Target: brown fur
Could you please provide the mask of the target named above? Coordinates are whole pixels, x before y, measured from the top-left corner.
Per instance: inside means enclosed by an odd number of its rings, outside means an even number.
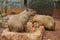
[[[29,11],[25,10],[19,14],[11,16],[8,21],[9,29],[11,31],[16,32],[20,32],[24,30],[24,24],[26,24],[30,16],[35,14],[35,11],[31,10],[33,9],[29,9],[27,10]]]
[[[55,21],[53,17],[45,15],[36,15],[30,19],[32,22],[36,21],[43,24],[45,28],[51,30],[55,30]]]
[[[42,26],[40,26],[35,32],[29,33],[21,33],[13,32],[9,32],[7,29],[5,30],[4,31],[1,36],[2,36],[2,39],[0,40],[42,40],[43,35],[44,31],[44,27]],[[7,31],[6,32],[6,30],[7,30]]]
[[[26,31],[29,32],[33,32],[37,30],[40,26],[44,26],[42,24],[36,21],[32,22],[27,22],[27,24]]]

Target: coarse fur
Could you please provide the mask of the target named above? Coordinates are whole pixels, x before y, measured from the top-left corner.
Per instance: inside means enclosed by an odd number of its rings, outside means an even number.
[[[8,22],[10,32],[11,31],[16,32],[20,32],[24,31],[24,27],[25,29],[24,24],[26,24],[30,16],[35,14],[35,11],[31,9],[27,9],[29,10],[25,10],[21,12],[21,13],[16,15],[10,16]]]
[[[42,23],[46,29],[51,30],[55,30],[55,21],[53,17],[46,15],[35,15],[35,16],[31,18],[33,19],[30,19],[32,22],[37,21],[40,23]]]

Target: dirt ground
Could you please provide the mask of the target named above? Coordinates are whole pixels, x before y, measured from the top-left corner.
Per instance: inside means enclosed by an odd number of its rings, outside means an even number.
[[[43,39],[44,40],[60,40],[60,19],[55,19],[56,22],[55,31],[45,31],[45,33]]]
[[[43,35],[43,40],[60,40],[60,19],[56,20],[58,19],[55,19],[56,22],[55,31],[47,31],[46,29],[44,36]],[[0,27],[0,36],[1,34],[2,31],[1,30],[4,30],[1,28]],[[0,38],[1,38],[2,37],[0,37]]]

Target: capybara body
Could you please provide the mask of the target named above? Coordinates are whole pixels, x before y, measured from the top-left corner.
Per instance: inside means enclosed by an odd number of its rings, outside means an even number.
[[[27,32],[22,33],[12,32],[8,31],[8,29],[3,30],[2,35],[1,33],[2,39],[0,40],[42,40],[43,36],[45,29],[44,31],[44,26],[40,26],[35,32],[29,33],[25,33]]]
[[[29,19],[33,22],[36,21],[40,23],[45,26],[46,29],[51,30],[55,30],[55,21],[53,17],[46,15],[36,15],[31,19]]]
[[[36,12],[31,9],[27,9],[29,10],[25,10],[19,14],[11,16],[9,18],[8,22],[9,30],[15,32],[20,32],[24,31],[24,27],[25,29],[24,24],[26,24],[30,16],[34,14]]]
[[[26,31],[29,32],[33,32],[37,30],[40,26],[44,26],[42,24],[36,21],[32,22],[28,21],[30,22],[27,22]]]

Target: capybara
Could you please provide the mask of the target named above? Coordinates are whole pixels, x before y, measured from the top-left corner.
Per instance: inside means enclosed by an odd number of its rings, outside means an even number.
[[[45,29],[51,30],[55,30],[55,21],[53,17],[46,15],[35,15],[35,16],[31,18],[33,19],[30,19],[32,22],[37,21],[40,23],[42,23],[43,26],[44,24]]]
[[[27,22],[26,29],[25,28],[26,32],[34,32],[35,31],[35,27],[34,29],[32,22]]]
[[[37,12],[32,9],[27,9],[23,11],[19,14],[15,15],[9,17],[8,24],[9,30],[15,32],[20,32],[24,31],[24,27],[25,29],[24,24],[26,24],[29,19],[29,17],[35,14]]]
[[[3,33],[1,34],[2,38],[1,40],[42,40],[43,36],[45,29],[44,31],[44,26],[40,26],[35,32],[29,33],[25,33],[27,32],[22,33],[12,32],[8,31],[8,29],[3,30]]]
[[[36,21],[32,22],[28,21],[30,22],[27,22],[26,31],[29,32],[33,32],[37,30],[40,26],[44,26],[40,23],[39,25],[39,22]]]

